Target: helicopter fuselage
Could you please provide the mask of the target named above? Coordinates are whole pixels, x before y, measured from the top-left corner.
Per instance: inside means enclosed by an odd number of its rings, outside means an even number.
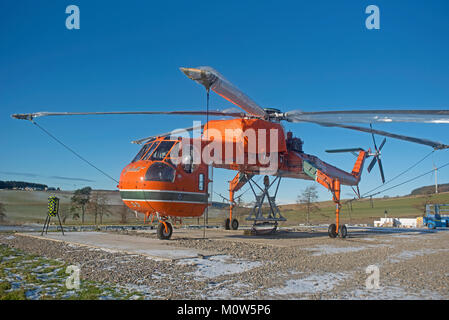
[[[200,138],[158,137],[147,141],[132,162],[123,169],[118,186],[123,201],[132,210],[146,215],[155,214],[162,217],[200,217],[208,205],[209,166],[231,170],[250,175],[267,175],[309,180],[318,180],[321,173],[339,180],[343,185],[357,185],[361,175],[356,174],[361,168],[350,173],[329,164],[312,155],[302,152],[302,141],[288,133],[286,138],[283,127],[278,123],[257,119],[214,120],[207,123]]]

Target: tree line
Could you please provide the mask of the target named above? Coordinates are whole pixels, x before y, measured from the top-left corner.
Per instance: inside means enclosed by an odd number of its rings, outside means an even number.
[[[31,188],[44,190],[49,187],[48,186],[44,184],[33,183],[20,181],[1,181],[0,179],[0,189],[8,189],[21,188],[19,189],[28,188],[26,187]]]

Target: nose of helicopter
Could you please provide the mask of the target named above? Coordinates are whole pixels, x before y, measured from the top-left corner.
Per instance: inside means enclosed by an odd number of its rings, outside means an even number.
[[[180,173],[176,177],[176,169],[167,163],[159,161],[141,162],[133,163],[124,168],[121,175],[119,183],[119,189],[122,200],[131,210],[148,215],[156,212],[163,216],[170,216],[185,217],[200,216],[204,211],[208,203],[207,192],[203,185],[202,190],[198,190],[198,178],[194,173],[187,176]]]

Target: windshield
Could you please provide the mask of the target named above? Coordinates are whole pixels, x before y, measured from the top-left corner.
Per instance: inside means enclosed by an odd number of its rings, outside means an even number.
[[[153,144],[152,142],[145,144],[138,153],[132,161],[132,163],[137,161],[141,159],[142,157]]]
[[[163,160],[168,153],[172,147],[174,145],[175,141],[162,141],[157,148],[152,154],[150,159],[155,161],[159,161]]]
[[[175,167],[177,166],[180,160],[180,152],[179,147],[180,149],[180,143],[177,143],[176,141],[176,143],[171,150],[166,159],[166,161],[173,165]]]
[[[145,155],[142,160],[148,160],[152,153],[159,143],[160,142],[155,142],[148,151]]]

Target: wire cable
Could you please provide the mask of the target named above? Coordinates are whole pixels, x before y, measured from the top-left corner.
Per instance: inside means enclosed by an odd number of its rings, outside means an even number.
[[[209,195],[208,185],[207,187],[207,198],[208,196],[207,203],[208,201],[205,214],[203,214],[203,237],[205,240],[206,232],[206,218],[208,224]],[[209,103],[210,95],[209,88],[207,88],[206,91],[206,125],[208,125],[209,117]],[[206,130],[206,139],[208,142],[208,130]],[[207,167],[208,177],[209,179],[209,164]],[[212,201],[212,192],[211,194],[211,203]]]
[[[76,156],[83,161],[107,177],[117,183],[119,183],[119,181],[118,181],[97,167],[89,161],[83,157],[75,151],[61,141],[52,134],[37,123],[33,120],[30,121],[45,133],[57,142]]]
[[[370,194],[371,195],[361,197],[361,199],[371,197],[378,194],[383,193],[387,191],[392,189],[410,182],[420,178],[426,175],[433,173],[434,173],[435,168],[429,171],[414,177],[408,180],[391,187],[380,191],[376,193]],[[439,170],[447,166],[449,166],[449,162],[435,169],[437,170]]]
[[[436,151],[434,150],[432,150],[432,151],[420,160],[414,164],[410,167],[405,170],[388,181],[382,184],[377,187],[366,192],[361,196],[362,198],[366,195],[390,183],[398,178],[412,169],[422,162]]]

